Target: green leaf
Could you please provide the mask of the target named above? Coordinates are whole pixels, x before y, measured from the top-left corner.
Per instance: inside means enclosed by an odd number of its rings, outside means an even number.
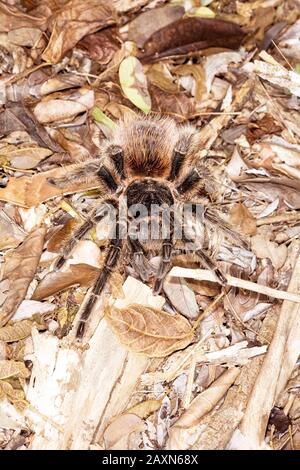
[[[117,126],[117,124],[108,117],[99,107],[95,106],[92,110],[91,113],[95,121],[101,123],[105,125],[112,130],[114,130]]]
[[[204,18],[215,18],[216,14],[210,8],[203,6],[198,8],[197,8],[187,13],[187,16],[194,16]]]
[[[140,62],[137,58],[133,56],[129,56],[122,61],[119,68],[119,78],[121,87],[124,94],[135,106],[141,110],[146,114],[150,113],[151,107],[151,99],[148,91],[147,84],[147,80],[143,70],[142,64]]]

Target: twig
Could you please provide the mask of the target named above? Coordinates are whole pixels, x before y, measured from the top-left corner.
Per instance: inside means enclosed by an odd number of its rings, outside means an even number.
[[[272,224],[283,222],[297,221],[300,217],[300,212],[284,212],[286,213],[279,214],[274,216],[264,217],[260,219],[257,219],[256,224],[258,227],[263,225]]]
[[[259,284],[234,277],[228,274],[226,275],[228,286],[236,287],[265,295],[274,298],[282,300],[287,300],[293,302],[300,303],[300,294],[278,290]],[[203,281],[217,282],[215,275],[211,271],[207,270],[199,269],[192,269],[177,267],[173,267],[170,272],[170,276],[179,277],[190,278],[198,280]]]
[[[292,71],[296,71],[295,70],[290,63],[283,53],[279,47],[274,41],[272,38],[272,43],[275,47],[281,56],[285,61],[289,67]]]
[[[193,326],[193,327],[195,330],[198,326],[202,321],[202,320],[210,314],[214,308],[224,296],[225,294],[226,293],[222,292],[204,309],[204,310],[199,316],[195,322]]]
[[[183,408],[186,409],[189,407],[191,401],[193,384],[194,382],[194,377],[196,365],[196,359],[195,354],[193,354],[190,369],[188,373],[188,378],[187,383],[186,390],[183,402]]]

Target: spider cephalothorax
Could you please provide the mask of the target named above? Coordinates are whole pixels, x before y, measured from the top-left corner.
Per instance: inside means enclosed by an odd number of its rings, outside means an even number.
[[[195,129],[190,126],[178,126],[171,118],[139,117],[135,119],[121,121],[111,140],[105,142],[100,157],[86,161],[64,177],[51,179],[50,183],[63,188],[73,182],[96,177],[99,182],[100,197],[95,209],[91,211],[90,217],[76,231],[65,247],[63,255],[57,260],[56,267],[61,267],[73,248],[77,240],[81,239],[87,232],[107,214],[107,208],[112,208],[116,214],[113,233],[110,238],[103,267],[92,289],[90,297],[84,307],[76,334],[78,338],[83,336],[85,325],[97,297],[103,289],[112,271],[123,258],[122,253],[126,250],[130,253],[131,263],[143,281],[147,281],[154,274],[149,269],[147,258],[153,252],[161,258],[155,275],[154,290],[157,293],[161,291],[164,279],[171,266],[173,254],[193,252],[200,263],[215,272],[216,278],[222,285],[227,281],[207,252],[205,238],[200,242],[190,229],[181,231],[178,237],[178,226],[189,225],[189,220],[182,220],[182,206],[188,202],[190,210],[188,218],[193,218],[197,212],[197,205],[202,207],[201,227],[217,227],[232,238],[231,228],[199,199],[199,190],[203,190],[207,169],[197,159],[198,144]],[[142,226],[148,228],[150,221],[168,222],[154,237],[153,230],[136,230]],[[126,209],[126,217],[120,217],[120,207]]]

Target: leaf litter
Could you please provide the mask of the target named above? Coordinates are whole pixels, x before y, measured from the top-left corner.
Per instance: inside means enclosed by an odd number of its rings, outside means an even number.
[[[222,1],[165,3],[119,0],[110,6],[101,1],[11,2],[0,5],[0,125],[0,448],[65,449],[299,449],[299,325],[300,145],[299,11],[292,0],[229,2]],[[215,162],[210,202],[220,207],[224,217],[247,241],[247,247],[233,248],[229,240],[221,242],[218,260],[225,270],[229,286],[221,290],[212,273],[176,259],[160,296],[154,296],[149,286],[137,280],[133,269],[114,273],[105,292],[97,302],[87,334],[88,347],[75,344],[72,325],[77,323],[81,307],[103,261],[107,227],[101,223],[81,241],[62,270],[53,270],[53,263],[79,220],[83,220],[98,194],[97,181],[87,180],[62,190],[49,184],[49,178],[64,176],[70,167],[100,154],[102,142],[118,124],[118,118],[156,112],[197,127],[198,156]],[[91,408],[85,401],[87,393],[91,398]]]

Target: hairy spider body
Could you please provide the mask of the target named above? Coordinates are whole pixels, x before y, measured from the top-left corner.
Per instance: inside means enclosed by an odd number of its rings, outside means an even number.
[[[103,267],[91,291],[90,297],[84,306],[76,333],[77,338],[83,337],[86,322],[97,298],[104,288],[112,270],[116,267],[125,249],[131,253],[131,263],[143,281],[147,281],[154,274],[146,257],[153,251],[160,255],[160,262],[155,276],[154,291],[158,294],[162,288],[164,279],[171,266],[172,255],[192,251],[202,265],[214,271],[217,279],[223,285],[227,280],[206,251],[203,242],[199,242],[185,230],[179,242],[174,236],[179,209],[185,202],[189,202],[193,210],[199,205],[199,192],[203,187],[208,173],[206,168],[196,160],[197,147],[195,129],[191,126],[178,126],[171,118],[140,117],[120,122],[112,138],[104,144],[100,158],[86,161],[64,177],[51,179],[51,183],[63,189],[71,183],[90,178],[97,178],[102,196],[99,203],[82,226],[77,229],[65,248],[64,253],[57,261],[56,268],[61,267],[71,252],[77,240],[81,239],[89,230],[106,215],[105,207],[110,204],[120,216],[120,204],[126,207],[126,218],[118,217],[114,227],[114,235],[110,239]],[[148,234],[135,236],[128,228],[126,220],[134,225],[157,219],[161,222],[168,213],[168,231],[154,240]],[[232,238],[240,239],[224,221],[208,208],[200,204],[203,209],[203,224],[219,227],[223,232]],[[152,209],[157,206],[164,209],[160,214],[149,215]],[[146,215],[136,214],[136,207],[146,209]]]

